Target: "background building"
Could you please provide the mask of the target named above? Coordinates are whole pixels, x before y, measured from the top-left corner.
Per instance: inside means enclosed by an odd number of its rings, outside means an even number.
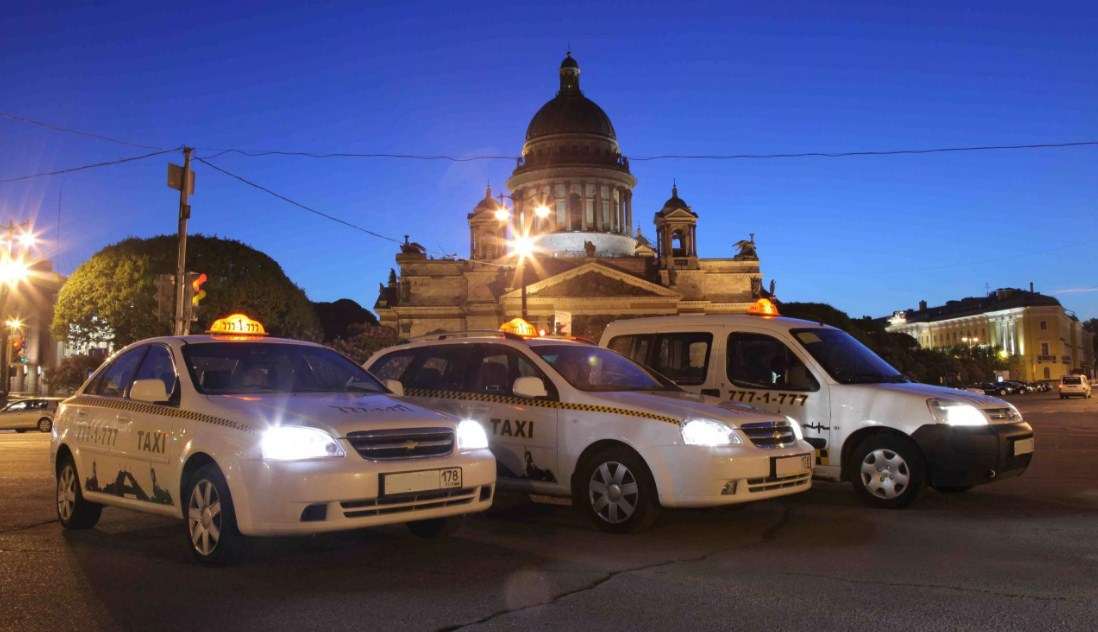
[[[438,331],[495,328],[522,313],[522,288],[525,284],[528,320],[543,330],[597,337],[607,322],[621,316],[743,312],[763,292],[754,238],[738,241],[736,254],[727,258],[701,258],[697,250],[698,214],[680,196],[675,185],[668,200],[654,215],[655,245],[648,241],[634,223],[633,190],[636,183],[608,115],[580,91],[580,65],[568,54],[560,66],[558,94],[538,110],[528,125],[521,154],[507,184],[511,194],[494,198],[490,188],[467,216],[470,234],[470,259],[430,258],[423,247],[407,240],[396,259],[399,268],[381,288],[375,307],[382,324],[395,328],[403,338]],[[535,244],[534,255],[525,259],[515,258],[515,240],[525,236]],[[504,197],[512,200],[512,207],[504,209]]]
[[[1095,366],[1093,333],[1086,331],[1075,315],[1065,311],[1058,299],[1032,291],[1032,286],[1029,291],[1011,288],[999,289],[983,297],[973,297],[949,301],[943,306],[928,307],[925,301],[921,301],[918,308],[896,311],[889,320],[888,331],[908,334],[916,339],[921,347],[939,349],[967,346],[986,346],[997,349],[1005,356],[1011,358],[1011,378],[1028,381],[1057,380],[1065,374],[1078,373],[1093,375]]]
[[[53,338],[50,329],[58,293],[65,279],[53,270],[50,261],[44,260],[33,265],[27,280],[12,290],[6,302],[3,316],[4,324],[8,329],[9,349],[9,387],[5,390],[13,395],[43,395],[49,392],[45,374],[46,369],[56,366],[65,353],[64,345]]]

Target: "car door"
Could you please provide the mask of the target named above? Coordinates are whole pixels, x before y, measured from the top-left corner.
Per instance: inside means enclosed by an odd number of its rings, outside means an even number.
[[[87,493],[91,496],[98,495],[100,499],[121,498],[141,498],[144,493],[136,483],[133,474],[135,467],[133,451],[132,413],[126,411],[125,397],[138,367],[147,349],[145,345],[127,351],[116,358],[97,375],[83,395],[73,402],[74,434],[79,456],[77,465]]]
[[[30,415],[28,411],[29,401],[25,400],[9,404],[0,411],[0,428],[5,429],[14,429],[21,430],[29,428],[34,424],[28,420]]]
[[[179,480],[179,453],[187,438],[185,421],[178,417],[155,414],[156,409],[162,407],[179,407],[178,375],[171,350],[164,344],[150,344],[134,376],[134,381],[155,379],[162,382],[169,397],[168,401],[152,404],[135,401],[134,412],[129,414],[128,428],[132,451],[129,458],[135,467],[131,474],[142,491],[146,501],[163,505],[174,506],[177,502],[171,490],[179,487],[171,482]]]
[[[736,330],[728,333],[725,344],[726,352],[725,368],[728,380],[728,387],[724,394],[727,399],[748,404],[761,411],[790,417],[800,423],[807,441],[816,448],[818,465],[829,465],[829,450],[832,440],[830,406],[828,391],[794,347],[770,332],[746,330]]]

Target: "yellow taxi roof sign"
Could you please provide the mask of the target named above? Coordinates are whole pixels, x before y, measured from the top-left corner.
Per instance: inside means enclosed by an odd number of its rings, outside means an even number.
[[[242,313],[235,313],[222,318],[215,320],[209,329],[208,334],[265,336],[267,333],[262,323],[253,319]]]
[[[521,318],[515,318],[510,321],[503,323],[499,328],[500,331],[526,337],[534,337],[538,335],[538,331],[533,325]]]
[[[748,308],[747,313],[752,315],[765,316],[780,316],[779,311],[776,305],[768,298],[759,298]]]

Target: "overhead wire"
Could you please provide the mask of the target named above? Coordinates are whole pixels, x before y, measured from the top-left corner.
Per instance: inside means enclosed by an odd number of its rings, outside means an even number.
[[[0,111],[0,117],[6,118],[13,121],[35,126],[57,132],[69,133],[132,147],[146,149],[166,149],[163,147],[136,143],[102,134],[80,130],[38,120],[23,116],[13,113]]]
[[[93,163],[46,172],[42,172],[20,176],[0,179],[0,184],[10,183],[28,180],[41,177],[53,176],[121,164],[145,159],[181,150],[182,146],[174,148],[166,149],[140,155],[127,157],[109,161],[104,161]]]

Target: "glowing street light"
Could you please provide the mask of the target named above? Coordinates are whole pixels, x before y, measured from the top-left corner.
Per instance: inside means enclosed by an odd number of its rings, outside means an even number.
[[[502,207],[497,209],[494,213],[496,219],[501,222],[505,222],[510,219],[510,215],[509,211],[505,208]]]
[[[534,241],[529,235],[520,235],[511,241],[511,253],[521,260],[531,257],[535,249]]]
[[[20,233],[16,238],[19,243],[23,248],[28,249],[35,247],[39,241],[36,236],[32,231],[28,230]]]
[[[544,203],[535,207],[534,211],[537,218],[544,219],[550,216],[551,210]]]
[[[13,334],[23,328],[25,324],[23,320],[17,317],[13,317],[6,320],[5,324],[7,327]]]
[[[30,269],[29,265],[22,259],[9,258],[0,260],[0,284],[10,287],[17,285],[26,280],[29,275]]]

